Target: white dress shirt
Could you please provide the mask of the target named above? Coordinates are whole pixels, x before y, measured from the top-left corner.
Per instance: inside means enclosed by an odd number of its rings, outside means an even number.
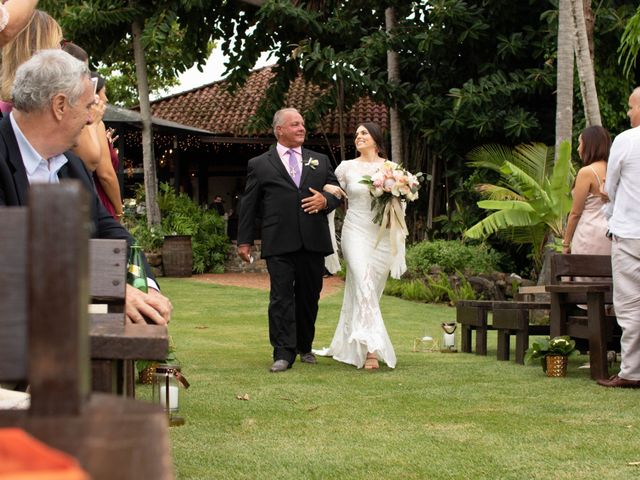
[[[296,154],[296,158],[298,162],[299,171],[302,172],[302,156],[301,147],[289,148],[277,143],[276,148],[279,156],[284,165],[286,170],[291,174],[289,164],[289,155],[287,152],[292,149]]]
[[[609,220],[609,229],[611,233],[621,238],[640,239],[640,126],[628,130],[618,135],[612,145],[608,161],[605,188],[610,200],[604,207],[604,212]]]
[[[69,161],[63,154],[54,156],[48,159],[42,158],[25,137],[14,118],[13,111],[9,116],[16,137],[19,150],[22,157],[29,183],[59,183],[58,173],[61,167]]]

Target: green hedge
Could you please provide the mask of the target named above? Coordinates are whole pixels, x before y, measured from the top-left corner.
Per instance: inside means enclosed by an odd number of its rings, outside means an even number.
[[[408,270],[411,277],[426,278],[435,266],[449,275],[458,272],[474,274],[498,271],[503,256],[484,244],[478,245],[465,244],[458,241],[435,240],[421,242],[408,248],[406,258]]]

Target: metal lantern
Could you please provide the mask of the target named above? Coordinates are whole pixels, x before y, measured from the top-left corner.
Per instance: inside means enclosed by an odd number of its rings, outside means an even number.
[[[161,364],[156,367],[153,376],[152,388],[153,394],[153,402],[162,406],[166,412],[171,426],[183,425],[185,421],[183,417],[179,415],[179,385],[182,384],[185,388],[189,388],[189,383],[181,372],[181,367],[177,365],[165,364]]]
[[[457,325],[455,322],[443,322],[441,325],[443,332],[442,347],[441,352],[457,352],[457,349],[455,347],[455,332]]]

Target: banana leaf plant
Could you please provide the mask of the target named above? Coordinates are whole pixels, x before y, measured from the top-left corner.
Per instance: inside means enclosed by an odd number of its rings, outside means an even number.
[[[512,148],[499,145],[484,145],[473,150],[468,154],[469,166],[490,169],[500,174],[500,182],[496,184],[479,184],[474,187],[485,199],[478,202],[479,207],[493,212],[465,232],[465,237],[472,239],[484,239],[493,234],[499,234],[511,242],[522,244],[526,243],[533,244],[534,261],[537,267],[541,266],[544,248],[547,244],[560,252],[565,225],[565,219],[571,207],[571,190],[575,174],[571,160],[570,143],[566,141],[560,145],[557,159],[554,164],[554,149],[541,143],[525,144]]]

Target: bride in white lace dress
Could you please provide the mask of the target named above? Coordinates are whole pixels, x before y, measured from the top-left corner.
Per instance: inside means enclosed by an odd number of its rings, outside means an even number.
[[[394,270],[404,271],[404,248],[393,258],[391,254],[389,235],[384,235],[376,246],[376,239],[380,226],[373,222],[374,213],[371,209],[371,198],[367,185],[359,183],[364,175],[373,175],[384,162],[385,153],[382,149],[382,135],[379,126],[374,123],[364,123],[356,129],[355,145],[361,156],[353,160],[343,161],[334,172],[348,197],[348,208],[343,224],[341,242],[342,253],[347,264],[347,272],[343,303],[339,320],[330,348],[316,352],[321,355],[331,356],[338,361],[354,365],[359,368],[379,369],[378,359],[391,368],[396,366],[396,356],[381,314],[379,303],[388,276],[395,260]]]

